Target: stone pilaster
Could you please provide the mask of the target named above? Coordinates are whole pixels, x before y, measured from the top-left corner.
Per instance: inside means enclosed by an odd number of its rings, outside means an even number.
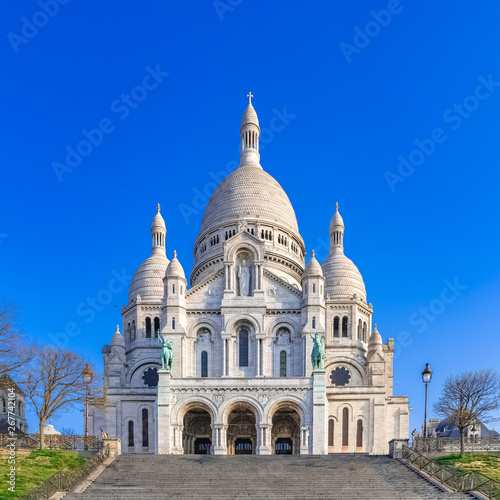
[[[157,371],[159,375],[158,388],[158,395],[155,404],[155,410],[157,429],[157,445],[156,454],[168,454],[172,453],[171,446],[170,406],[170,380],[171,376],[170,371],[162,369]]]
[[[325,369],[315,369],[312,374],[313,382],[313,420],[312,443],[312,454],[317,455],[327,454],[327,402],[325,376]]]
[[[272,455],[272,437],[271,433],[272,425],[268,424],[260,424],[259,429],[260,437],[258,441],[259,445],[258,446],[257,454],[262,455]]]

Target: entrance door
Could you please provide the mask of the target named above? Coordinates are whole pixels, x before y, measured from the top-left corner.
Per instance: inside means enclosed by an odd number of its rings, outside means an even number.
[[[291,455],[293,451],[292,444],[292,440],[288,438],[279,438],[276,440],[275,447],[275,454],[278,455],[285,454],[289,454]]]
[[[194,453],[197,454],[210,454],[211,440],[210,438],[197,438],[195,441],[195,449]]]
[[[238,438],[235,442],[235,453],[236,455],[245,454],[252,454],[252,443],[251,439],[247,438]]]

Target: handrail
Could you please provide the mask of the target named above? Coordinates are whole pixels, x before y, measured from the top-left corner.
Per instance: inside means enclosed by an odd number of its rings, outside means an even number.
[[[69,471],[64,468],[54,474],[29,493],[22,497],[22,500],[47,500],[55,493],[61,491],[69,492],[80,483],[99,465],[110,455],[109,445],[106,445],[81,467],[74,471]]]
[[[464,473],[459,473],[449,468],[438,465],[432,460],[404,445],[402,446],[402,459],[415,466],[433,478],[457,492],[465,492],[476,491],[485,495],[490,499],[497,500],[500,496],[500,482],[488,477],[481,473],[475,471]]]

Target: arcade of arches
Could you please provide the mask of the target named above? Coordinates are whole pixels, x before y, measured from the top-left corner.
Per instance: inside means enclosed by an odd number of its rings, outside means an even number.
[[[221,429],[226,432],[225,441],[228,455],[251,454],[258,454],[260,446],[266,447],[270,445],[272,454],[300,454],[300,431],[301,423],[300,415],[292,403],[284,403],[275,408],[269,418],[271,425],[265,426],[260,426],[256,409],[251,404],[244,402],[238,402],[231,406],[227,414],[227,423]],[[183,415],[182,448],[184,454],[211,454],[213,450],[212,442],[214,425],[211,413],[201,402],[200,405],[190,405],[190,409]],[[270,442],[266,443],[269,439],[266,434],[270,435]],[[259,429],[261,438],[259,443]]]

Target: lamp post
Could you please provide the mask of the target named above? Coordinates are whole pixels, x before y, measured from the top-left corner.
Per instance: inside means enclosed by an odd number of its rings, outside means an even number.
[[[422,373],[422,379],[425,384],[425,405],[424,424],[424,428],[423,437],[426,438],[427,436],[427,401],[428,389],[428,385],[431,381],[433,372],[432,371],[429,366],[429,363],[426,363],[426,367]]]
[[[86,388],[85,393],[85,409],[84,432],[84,450],[88,450],[88,444],[87,440],[88,434],[88,403],[89,385],[91,381],[92,377],[92,372],[90,368],[90,364],[87,363],[85,368],[82,373]]]

